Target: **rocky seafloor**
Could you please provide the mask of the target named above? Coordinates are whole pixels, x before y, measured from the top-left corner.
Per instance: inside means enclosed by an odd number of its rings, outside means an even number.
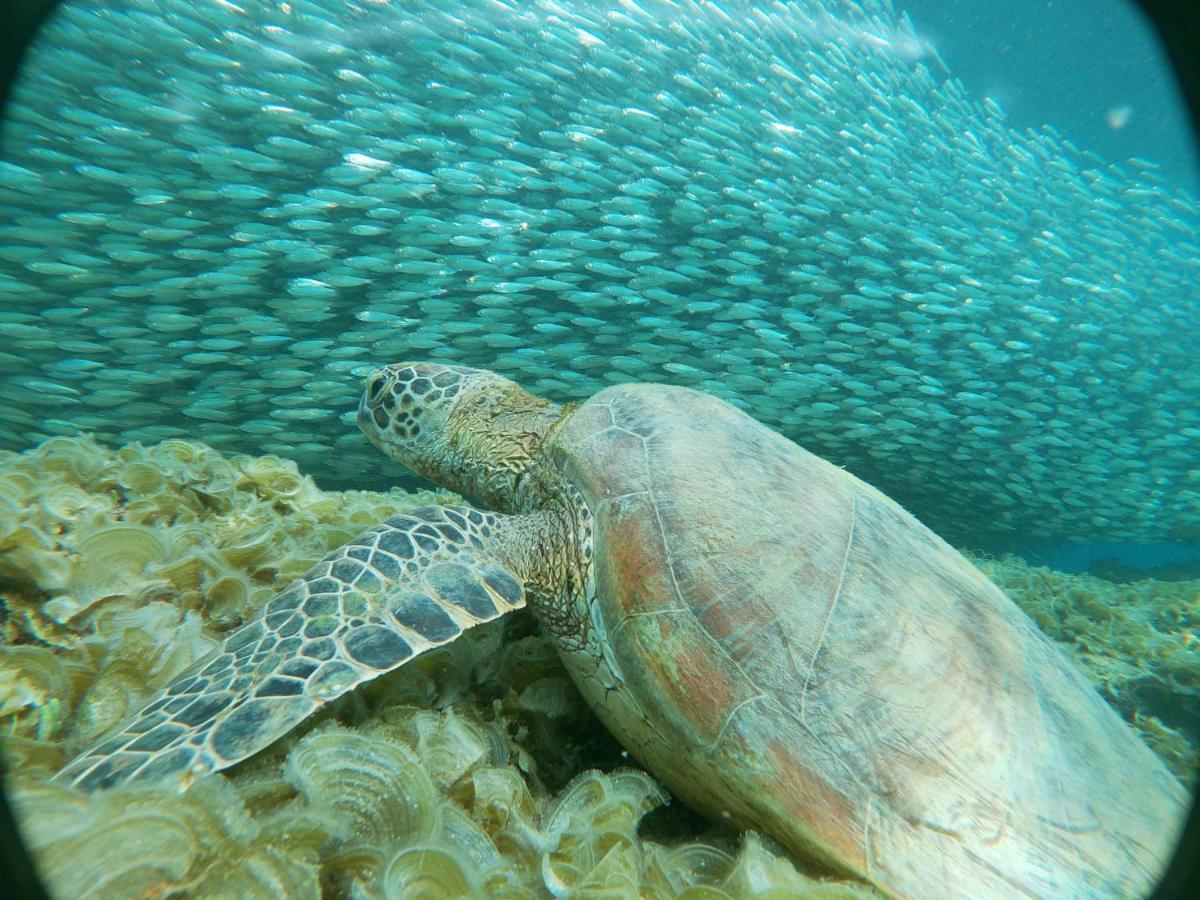
[[[767,840],[706,822],[672,801],[654,779],[639,770],[593,718],[531,615],[518,612],[365,686],[229,774],[202,779],[184,794],[133,784],[93,795],[48,782],[56,768],[107,732],[329,550],[389,515],[452,495],[320,490],[289,461],[276,457],[225,456],[204,445],[176,440],[111,449],[86,438],[53,438],[24,453],[0,453],[0,724],[13,803],[45,881],[61,897],[261,896],[442,897],[458,896],[833,897],[873,895],[869,888],[802,870]],[[974,558],[1078,663],[1178,776],[1190,779],[1197,761],[1197,720],[1187,714],[1200,687],[1200,583],[1145,580],[1121,584],[1030,567],[1015,558]]]

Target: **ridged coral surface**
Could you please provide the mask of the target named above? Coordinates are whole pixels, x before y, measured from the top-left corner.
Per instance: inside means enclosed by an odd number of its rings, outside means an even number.
[[[696,885],[733,898],[772,889],[817,897],[869,896],[862,886],[810,878],[753,837],[743,842],[719,830],[698,843],[705,825],[677,810],[653,841],[638,832],[646,815],[669,801],[652,777],[635,770],[589,714],[552,648],[523,615],[484,627],[376,682],[246,764],[230,777],[215,776],[183,795],[157,788],[122,788],[91,796],[46,781],[70,755],[101,736],[320,556],[372,522],[450,495],[321,491],[290,462],[274,457],[224,456],[204,445],[179,441],[109,450],[89,439],[57,438],[26,454],[0,454],[0,500],[12,514],[0,520],[0,594],[5,602],[4,643],[0,647],[0,720],[12,773],[9,784],[28,841],[56,897],[156,896],[178,890],[197,896],[534,897],[576,892],[580,896],[679,896]]]
[[[209,776],[184,795],[142,785],[88,795],[46,781],[59,764],[100,736],[324,552],[373,522],[439,496],[320,490],[290,462],[274,457],[225,456],[201,444],[178,441],[110,450],[89,439],[56,438],[24,454],[0,454],[0,590],[5,610],[0,658],[0,711],[13,795],[25,834],[53,891],[61,897],[159,896],[176,891],[198,896],[292,897],[605,896],[870,896],[868,888],[806,872],[754,835],[739,836],[680,809],[651,777],[635,769],[589,713],[549,643],[524,612],[485,626],[371,684],[228,775]],[[1181,701],[1195,691],[1196,583],[1120,585],[1038,569],[1007,559],[978,562],[1069,651],[1179,775],[1190,775],[1196,730]]]
[[[370,487],[375,458],[348,425],[360,376],[370,365],[419,356],[494,369],[557,401],[581,400],[612,381],[668,381],[711,391],[887,492],[944,536],[1197,538],[1200,519],[1198,376],[1186,334],[1195,333],[1200,264],[1195,201],[1162,181],[1145,160],[1113,166],[1047,131],[1016,133],[995,103],[970,98],[908,22],[882,0],[730,3],[300,0],[284,3],[67,2],[29,56],[7,117],[0,175],[0,442],[19,451],[49,435],[91,430],[111,442],[193,436],[228,451],[279,452],[330,484]]]

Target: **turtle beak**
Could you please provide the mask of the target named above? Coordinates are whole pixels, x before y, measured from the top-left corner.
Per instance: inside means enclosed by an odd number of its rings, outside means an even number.
[[[356,424],[372,444],[377,443],[373,439],[375,430],[372,422],[370,409],[369,409],[365,396],[360,399],[357,413]]]

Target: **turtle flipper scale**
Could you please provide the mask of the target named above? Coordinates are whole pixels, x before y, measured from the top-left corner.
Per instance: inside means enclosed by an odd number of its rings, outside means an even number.
[[[512,562],[504,560],[508,534],[520,530],[520,518],[461,508],[431,506],[387,520],[334,551],[269,601],[260,615],[230,634],[216,651],[190,666],[117,732],[63,768],[54,778],[90,790],[134,780],[146,781],[175,776],[184,784],[205,772],[227,768],[269,745],[319,708],[362,683],[394,669],[426,650],[452,641],[466,629],[526,605],[525,587]]]

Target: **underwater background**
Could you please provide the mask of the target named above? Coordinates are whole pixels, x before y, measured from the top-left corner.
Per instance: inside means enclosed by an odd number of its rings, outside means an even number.
[[[546,639],[526,617],[488,627],[389,676],[250,763],[179,800],[141,786],[91,799],[45,780],[76,751],[97,739],[325,553],[386,516],[437,498],[370,448],[352,422],[363,375],[377,364],[421,357],[493,369],[556,401],[579,400],[611,382],[659,381],[705,389],[882,489],[965,552],[1064,648],[1182,779],[1195,773],[1200,682],[1200,489],[1197,345],[1200,287],[1194,159],[1151,43],[1095,55],[1055,53],[1015,25],[1009,57],[1056,61],[1028,83],[983,54],[983,40],[1025,9],[1067,46],[1080,4],[1006,4],[1005,20],[989,5],[813,0],[798,3],[534,2],[133,2],[64,4],[31,49],[0,132],[0,720],[17,802],[47,880],[62,897],[173,891],[219,894],[541,895],[569,890],[674,896],[703,887],[739,897],[771,888],[849,897],[858,886],[809,880],[766,844],[725,833],[681,811],[598,730]],[[113,846],[140,847],[114,865]]]

